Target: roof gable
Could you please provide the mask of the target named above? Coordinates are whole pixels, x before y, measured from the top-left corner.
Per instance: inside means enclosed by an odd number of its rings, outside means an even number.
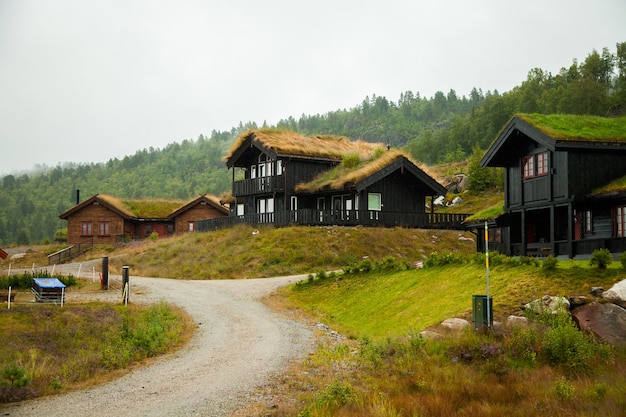
[[[309,158],[324,160],[340,160],[345,154],[357,154],[362,158],[370,157],[379,149],[384,150],[384,145],[380,143],[370,143],[360,140],[352,141],[345,137],[341,136],[324,135],[306,136],[291,131],[272,129],[261,129],[259,130],[249,130],[241,134],[232,145],[224,159],[228,166],[232,167],[245,151],[251,147],[256,147],[273,156]]]
[[[399,169],[406,169],[435,194],[445,194],[446,190],[443,186],[419,168],[411,161],[407,155],[398,150],[390,150],[378,154],[371,158],[355,162],[351,159],[347,159],[341,164],[319,175],[310,182],[296,185],[296,192],[302,192],[311,193],[330,190],[342,190],[353,187],[360,191]]]
[[[188,210],[200,204],[206,204],[225,214],[228,214],[228,209],[222,205],[219,201],[217,197],[204,194],[190,201],[169,214],[169,218],[174,218],[178,216]]]
[[[204,195],[187,202],[180,200],[152,199],[131,199],[125,200],[114,196],[103,194],[97,194],[75,206],[58,216],[62,219],[66,219],[71,215],[96,202],[126,219],[167,219],[175,217],[181,213],[202,202],[206,202],[223,213],[228,214],[228,209],[219,203],[217,197]]]
[[[608,118],[593,116],[563,115],[517,114],[504,126],[481,160],[481,166],[507,166],[507,161],[513,155],[519,155],[521,144],[532,141],[549,150],[553,151],[558,148],[578,147],[587,147],[612,149],[619,148],[626,148],[626,117]]]

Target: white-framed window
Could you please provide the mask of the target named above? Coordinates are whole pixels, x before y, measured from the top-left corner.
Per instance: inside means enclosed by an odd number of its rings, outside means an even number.
[[[189,221],[188,224],[188,232],[194,232],[195,230],[195,222],[193,221]]]
[[[250,178],[253,179],[257,177],[257,166],[252,164],[250,174]]]
[[[283,161],[279,159],[279,160],[276,161],[276,175],[278,176],[283,174]]]
[[[244,216],[244,204],[242,203],[238,203],[236,206],[236,215],[239,216]]]
[[[381,193],[368,193],[368,208],[369,216],[371,220],[378,220],[379,215],[378,212],[381,211],[382,206],[381,199]]]

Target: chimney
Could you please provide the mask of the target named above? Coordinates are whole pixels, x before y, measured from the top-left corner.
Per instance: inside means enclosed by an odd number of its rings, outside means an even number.
[[[80,190],[78,189],[76,189],[76,204],[78,205],[80,202]]]

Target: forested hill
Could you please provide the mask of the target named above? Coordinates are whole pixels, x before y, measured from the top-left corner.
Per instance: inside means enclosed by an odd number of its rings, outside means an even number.
[[[614,53],[605,47],[602,52],[592,51],[582,63],[574,61],[555,75],[538,68],[529,70],[526,80],[509,92],[487,91],[475,88],[466,96],[451,90],[446,93],[440,92],[429,98],[422,97],[418,92],[405,91],[396,102],[380,96],[367,97],[352,109],[332,111],[322,115],[303,115],[298,119],[291,117],[280,121],[276,126],[309,134],[331,134],[385,143],[406,149],[415,159],[430,164],[464,159],[473,152],[485,149],[512,115],[519,112],[591,114],[604,116],[623,114],[626,108],[626,42],[617,44]],[[57,217],[75,203],[75,190],[80,188],[83,199],[97,193],[111,194],[124,198],[158,198],[189,199],[203,193],[221,194],[229,189],[231,178],[221,158],[238,134],[257,125],[251,121],[224,132],[213,131],[210,135],[171,144],[162,149],[144,149],[122,159],[113,159],[103,164],[84,163],[42,168],[36,172],[2,177],[0,184],[0,245],[39,243],[53,240],[56,230],[67,225]]]

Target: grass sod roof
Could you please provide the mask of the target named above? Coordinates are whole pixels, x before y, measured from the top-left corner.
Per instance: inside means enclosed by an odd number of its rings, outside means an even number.
[[[615,117],[611,118],[585,115],[576,115],[554,114],[549,115],[539,114],[517,114],[516,117],[531,125],[548,136],[558,141],[620,143],[626,143],[626,117]]]
[[[626,193],[626,175],[613,181],[606,185],[593,190],[592,195],[599,196],[617,193],[617,194]]]
[[[173,212],[189,202],[179,200],[151,199],[143,199],[125,200],[109,195],[101,194],[97,196],[104,201],[129,217],[147,219],[165,219]]]
[[[371,157],[364,160],[360,159],[357,161],[349,155],[337,166],[319,175],[311,181],[307,183],[298,184],[296,187],[296,192],[316,192],[324,190],[330,190],[343,189],[349,184],[354,184],[368,177],[402,157],[407,159],[417,166],[404,152],[396,149],[392,149],[387,151],[380,151],[376,153]]]
[[[245,132],[237,137],[223,160],[228,161],[245,142],[250,137],[267,149],[272,149],[277,155],[301,156],[340,159],[347,154],[358,154],[363,160],[372,157],[376,150],[386,148],[380,143],[371,143],[360,140],[353,141],[343,136],[324,135],[306,136],[292,131],[276,129],[253,129]]]

